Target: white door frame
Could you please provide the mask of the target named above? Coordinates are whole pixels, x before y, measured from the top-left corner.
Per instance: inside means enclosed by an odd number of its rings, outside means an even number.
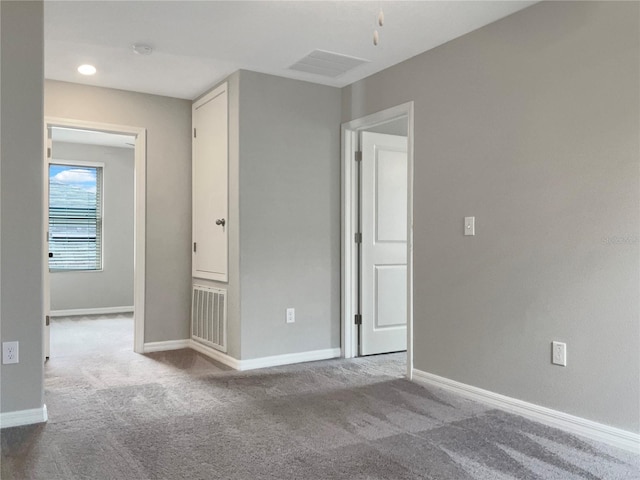
[[[407,328],[407,377],[411,380],[413,363],[413,208],[413,172],[414,160],[413,139],[414,117],[414,102],[412,101],[349,122],[343,123],[341,127],[342,149],[342,196],[341,207],[342,213],[341,266],[341,333],[342,357],[351,359],[357,355],[357,332],[353,317],[357,311],[357,289],[358,261],[356,244],[353,238],[358,230],[357,210],[358,206],[357,164],[355,160],[355,152],[359,145],[358,137],[360,132],[399,118],[407,118],[408,123],[407,146],[408,175],[407,182]]]
[[[99,131],[109,133],[130,135],[135,137],[134,159],[134,343],[133,348],[136,353],[144,353],[145,299],[145,273],[146,221],[146,128],[86,121],[46,116],[44,130],[45,140],[47,136],[47,128],[52,127],[63,127]],[[48,216],[45,210],[43,217],[46,231],[48,230]],[[48,276],[48,261],[42,266],[45,270],[44,274]],[[44,288],[50,288],[46,283]],[[49,175],[45,175],[46,182]],[[45,183],[44,188],[48,188]]]

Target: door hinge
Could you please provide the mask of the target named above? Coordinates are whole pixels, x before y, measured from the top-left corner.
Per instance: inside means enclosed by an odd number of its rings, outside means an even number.
[[[193,242],[193,252],[196,253],[197,245],[197,243],[195,242]]]
[[[354,321],[355,325],[362,325],[362,316],[361,314],[357,314],[355,315],[354,316]]]
[[[193,135],[195,139],[197,135],[196,134],[196,128],[193,128]]]
[[[362,243],[362,233],[355,233],[354,238],[355,243],[359,244]]]
[[[362,151],[355,151],[354,154],[354,160],[357,162],[361,162],[362,160]]]
[[[47,315],[45,317],[45,325],[48,326],[50,325],[50,317],[51,316]]]
[[[50,159],[52,155],[52,151],[51,147],[48,147],[47,150],[47,158],[49,158]]]

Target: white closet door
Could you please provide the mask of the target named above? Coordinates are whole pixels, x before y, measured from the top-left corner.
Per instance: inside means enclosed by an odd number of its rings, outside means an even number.
[[[193,104],[193,125],[194,129],[193,152],[193,277],[202,278],[226,282],[228,269],[228,114],[227,84],[226,83]]]
[[[361,311],[362,317],[360,355],[366,355],[406,350],[407,296],[407,269],[406,264],[407,242],[407,137],[362,132],[361,197],[361,226],[362,230],[361,261]]]

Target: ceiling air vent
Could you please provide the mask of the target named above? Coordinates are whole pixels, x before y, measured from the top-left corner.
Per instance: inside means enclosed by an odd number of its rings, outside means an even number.
[[[335,78],[358,66],[370,62],[368,60],[335,53],[321,50],[315,50],[300,60],[289,67],[291,69],[323,76]]]

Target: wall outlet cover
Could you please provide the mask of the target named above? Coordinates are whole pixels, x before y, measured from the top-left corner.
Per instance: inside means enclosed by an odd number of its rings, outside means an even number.
[[[475,234],[475,217],[465,217],[464,220],[464,235],[467,236],[474,236]]]
[[[14,364],[19,363],[19,341],[12,341],[10,342],[2,342],[2,364]]]
[[[286,323],[295,323],[295,309],[293,308],[287,308],[286,311]]]

